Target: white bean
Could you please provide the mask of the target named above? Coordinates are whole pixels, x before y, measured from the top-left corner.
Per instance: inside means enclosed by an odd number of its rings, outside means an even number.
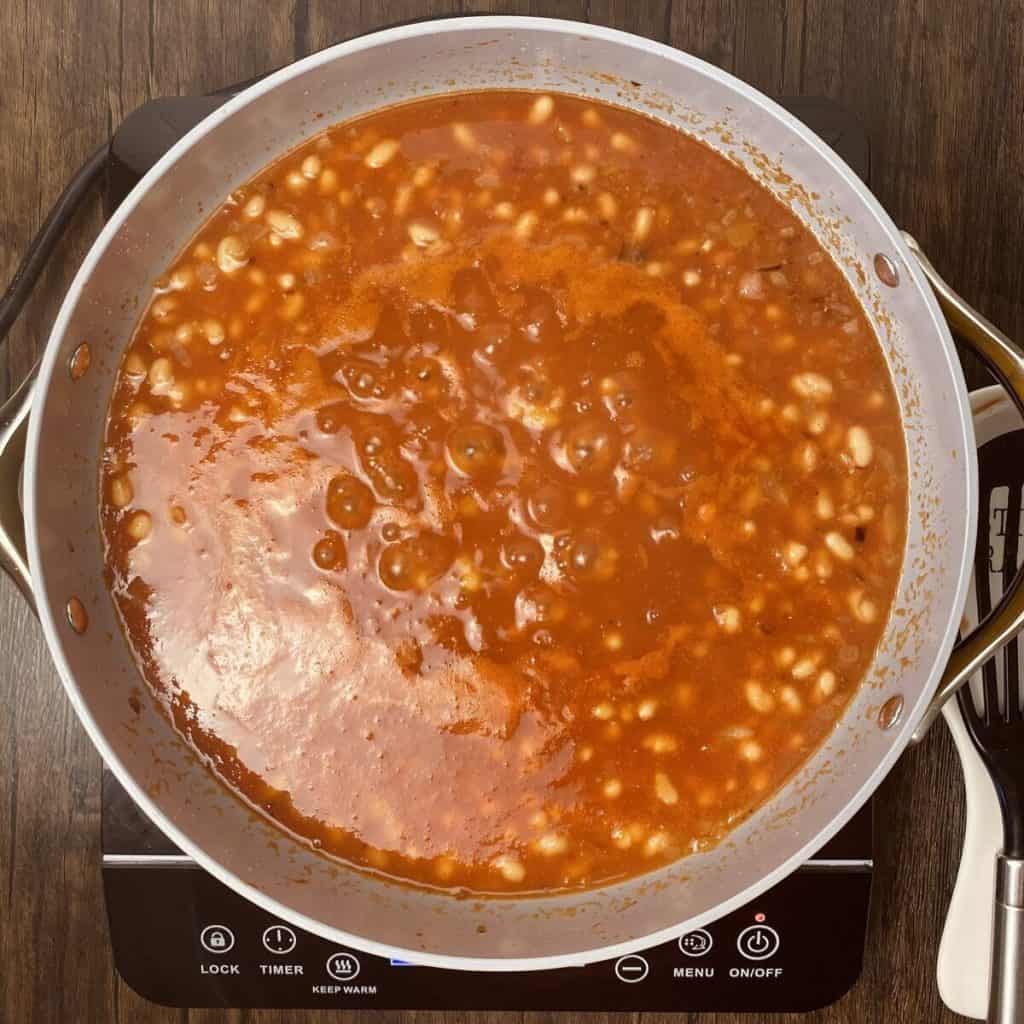
[[[420,248],[425,248],[432,245],[438,241],[440,237],[438,230],[432,226],[421,222],[414,222],[409,225],[408,232],[410,238],[414,245]]]
[[[790,381],[790,388],[803,398],[819,401],[827,400],[832,394],[833,389],[830,381],[821,374],[813,372],[803,372],[793,376]]]
[[[245,204],[243,208],[243,213],[246,218],[253,220],[257,219],[263,215],[266,205],[264,194],[258,193],[250,197]]]
[[[788,565],[795,567],[799,565],[805,558],[808,552],[808,548],[803,544],[796,541],[790,541],[785,545],[784,552],[784,557]]]
[[[637,717],[643,721],[647,721],[653,718],[657,710],[658,702],[653,699],[646,699],[641,701],[637,707]]]
[[[837,681],[834,671],[826,670],[821,673],[817,680],[817,687],[819,692],[825,697],[831,696],[835,692]]]
[[[738,750],[741,758],[744,760],[752,763],[760,760],[763,755],[763,748],[756,740],[745,740],[739,746]]]
[[[849,561],[854,558],[855,552],[852,546],[843,535],[835,531],[831,531],[825,535],[825,543],[829,550],[838,558],[844,561]]]
[[[526,872],[524,866],[517,858],[507,855],[503,855],[495,860],[494,865],[506,881],[513,883],[518,883],[524,880]]]
[[[632,241],[637,244],[641,244],[649,237],[654,221],[654,212],[652,208],[644,206],[639,208],[636,213],[634,219],[632,235]]]
[[[752,680],[745,683],[744,691],[747,702],[754,710],[760,713],[769,713],[775,708],[775,700],[771,693],[758,682]]]
[[[739,611],[735,606],[729,605],[715,606],[713,613],[715,619],[719,626],[727,633],[733,634],[739,631],[741,627],[741,615]]]
[[[219,269],[224,273],[231,273],[246,265],[249,260],[249,253],[248,248],[244,241],[237,236],[227,235],[219,242],[216,252],[216,258]]]
[[[873,459],[873,445],[868,431],[863,426],[852,426],[847,433],[847,447],[854,464],[859,468],[865,468],[870,465]]]
[[[148,537],[152,528],[152,519],[149,513],[144,511],[139,511],[134,514],[128,522],[127,527],[127,531],[130,537],[137,541],[142,541]]]
[[[805,472],[809,473],[814,471],[818,463],[818,450],[813,442],[809,441],[802,445],[798,454],[798,462]]]
[[[111,479],[109,489],[111,503],[116,507],[122,508],[130,504],[133,498],[133,489],[130,480],[127,476],[119,476]]]
[[[595,179],[597,175],[596,168],[588,164],[581,164],[574,167],[570,174],[571,179],[575,184],[583,186],[591,184]]]
[[[531,237],[539,222],[539,218],[536,212],[532,211],[527,211],[521,215],[516,222],[514,232],[517,237],[524,240]]]
[[[397,140],[391,139],[386,139],[377,143],[369,152],[364,159],[364,164],[371,169],[378,169],[388,164],[399,151],[399,144]]]
[[[814,673],[817,663],[817,659],[809,657],[805,657],[796,662],[791,671],[793,678],[800,680],[808,678]]]
[[[659,772],[655,774],[654,787],[657,798],[663,803],[667,805],[674,805],[679,801],[678,793],[668,776],[664,773]]]
[[[554,108],[554,101],[552,97],[548,95],[542,95],[534,101],[527,116],[528,123],[532,125],[539,125],[548,119],[553,112]]]
[[[618,211],[618,204],[614,197],[608,192],[602,192],[597,197],[596,201],[599,214],[604,220],[609,221],[615,218]]]
[[[275,236],[282,239],[297,239],[302,237],[303,231],[301,223],[293,216],[285,211],[275,209],[268,211],[265,218],[268,225]]]
[[[611,135],[610,142],[612,148],[619,152],[632,153],[636,148],[636,143],[630,136],[622,132],[616,132]]]
[[[315,180],[319,175],[322,169],[322,162],[318,156],[311,154],[303,160],[300,168],[303,176],[310,180]]]
[[[677,748],[677,743],[674,737],[670,735],[662,733],[656,733],[645,738],[642,744],[644,748],[656,754],[664,754],[674,752]]]
[[[452,125],[452,133],[457,143],[464,148],[471,151],[475,150],[477,146],[477,139],[471,128],[462,122],[457,122]]]
[[[536,845],[539,851],[546,856],[555,856],[566,853],[568,847],[568,841],[564,835],[549,833],[537,839]]]
[[[149,382],[154,393],[161,393],[167,389],[174,380],[173,364],[168,357],[159,357],[152,362],[148,374]]]
[[[669,844],[669,836],[664,832],[660,831],[653,834],[646,840],[644,848],[645,856],[652,857],[666,850]]]
[[[870,598],[866,597],[862,588],[856,588],[848,594],[848,604],[855,617],[859,621],[866,624],[872,623],[877,620],[878,612],[876,604]]]
[[[803,705],[798,693],[792,686],[786,685],[781,688],[779,692],[779,698],[784,707],[792,713],[797,714],[802,710]]]

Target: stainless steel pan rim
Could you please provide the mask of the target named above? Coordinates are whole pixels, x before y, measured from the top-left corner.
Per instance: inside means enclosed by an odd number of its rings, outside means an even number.
[[[703,914],[631,940],[557,956],[483,957],[453,956],[384,944],[322,923],[283,904],[245,882],[202,849],[167,818],[126,767],[92,715],[63,652],[58,620],[64,599],[49,591],[37,526],[39,488],[45,486],[46,463],[40,462],[41,402],[31,412],[25,469],[26,520],[29,561],[44,634],[69,698],[94,744],[132,798],[169,838],[213,876],[283,920],[342,944],[387,957],[396,956],[429,966],[488,971],[552,969],[616,957],[663,942],[739,908],[786,876],[829,840],[865,802],[901,754],[931,699],[953,645],[967,592],[977,519],[977,470],[972,446],[962,466],[967,499],[959,579],[927,680],[892,731],[889,749],[853,797],[837,812],[828,826],[814,835],[764,877]],[[608,29],[557,20],[509,17],[479,17],[414,24],[365,36],[305,58],[247,89],[201,123],[167,153],[135,188],[97,238],[70,287],[57,318],[40,367],[37,393],[46,394],[59,368],[60,343],[83,288],[117,231],[153,183],[172,169],[182,155],[224,120],[265,94],[316,67],[370,48],[417,36],[486,31],[498,34],[524,29],[617,42],[693,69],[728,87],[787,126],[828,160],[835,175],[857,196],[863,211],[882,227],[905,287],[914,289],[928,311],[935,344],[956,387],[949,413],[970,445],[974,439],[967,393],[947,325],[907,245],[880,205],[844,163],[789,114],[745,84],[717,68],[658,43]]]

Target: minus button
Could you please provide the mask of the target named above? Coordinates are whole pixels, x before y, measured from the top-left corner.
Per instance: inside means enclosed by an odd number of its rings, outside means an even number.
[[[622,957],[616,962],[614,968],[616,976],[620,981],[627,983],[637,983],[643,981],[649,973],[649,965],[644,957],[634,954]]]

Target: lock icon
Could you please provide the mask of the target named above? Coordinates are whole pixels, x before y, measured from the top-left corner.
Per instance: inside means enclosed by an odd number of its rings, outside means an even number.
[[[223,954],[233,948],[235,940],[232,931],[223,925],[210,925],[203,929],[200,936],[200,941],[203,948],[208,952],[216,954]]]

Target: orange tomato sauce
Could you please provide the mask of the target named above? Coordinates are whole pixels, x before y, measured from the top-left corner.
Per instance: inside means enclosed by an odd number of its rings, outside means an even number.
[[[889,612],[903,556],[907,471],[898,404],[879,343],[841,273],[796,216],[738,167],[688,135],[629,111],[562,95],[488,92],[422,99],[327,129],[232,193],[160,280],[125,352],[111,402],[100,490],[110,586],[144,676],[183,733],[226,784],[293,833],[352,864],[412,882],[488,893],[550,892],[627,878],[713,844],[776,791],[831,730],[869,667]]]

